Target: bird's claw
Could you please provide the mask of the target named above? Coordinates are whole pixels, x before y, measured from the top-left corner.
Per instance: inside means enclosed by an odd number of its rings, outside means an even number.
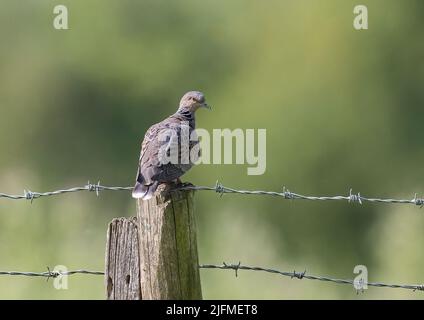
[[[179,183],[177,183],[177,186],[181,188],[182,186],[182,188],[186,187],[190,187],[194,186],[193,184],[189,182],[185,182],[179,181]]]

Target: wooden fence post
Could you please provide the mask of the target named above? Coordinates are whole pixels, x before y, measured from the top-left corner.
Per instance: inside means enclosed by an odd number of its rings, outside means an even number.
[[[141,299],[139,263],[139,254],[138,227],[137,218],[133,217],[131,218],[117,218],[112,220],[109,225],[107,233],[107,239],[105,263],[105,283],[107,300],[137,300]]]
[[[137,218],[125,219],[127,218],[114,219],[109,226],[106,254],[106,270],[105,275],[108,299],[202,299],[198,261],[195,217],[193,208],[194,190],[171,190],[164,185],[160,185],[154,197],[147,201],[137,200]]]

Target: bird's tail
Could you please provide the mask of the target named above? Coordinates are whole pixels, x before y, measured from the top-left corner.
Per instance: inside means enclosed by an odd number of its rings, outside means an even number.
[[[146,200],[151,199],[157,188],[158,184],[158,182],[156,181],[149,185],[146,185],[137,181],[136,182],[136,183],[132,193],[132,197],[138,199]]]

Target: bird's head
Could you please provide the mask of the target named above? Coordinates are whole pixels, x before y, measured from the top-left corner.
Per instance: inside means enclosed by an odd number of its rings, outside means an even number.
[[[189,91],[181,98],[179,106],[179,111],[188,111],[193,113],[198,109],[202,107],[209,109],[211,109],[211,107],[206,103],[205,98],[203,93],[198,91]]]

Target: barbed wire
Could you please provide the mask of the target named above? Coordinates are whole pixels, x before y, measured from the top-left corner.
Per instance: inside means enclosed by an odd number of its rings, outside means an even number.
[[[227,193],[232,193],[248,195],[264,195],[281,197],[284,199],[295,200],[330,201],[344,200],[350,202],[356,202],[360,204],[364,202],[411,204],[423,207],[424,203],[424,199],[417,197],[416,193],[412,199],[372,198],[364,197],[359,193],[353,193],[351,188],[348,195],[324,196],[308,196],[292,192],[283,187],[281,192],[257,190],[242,190],[226,187],[217,181],[215,186],[198,186],[187,184],[178,187],[173,190],[185,190],[214,191],[222,196]],[[318,276],[306,274],[306,270],[303,272],[290,272],[260,267],[241,265],[241,263],[235,264],[226,264],[225,261],[222,265],[204,264],[199,266],[199,268],[206,269],[230,269],[235,271],[236,277],[239,270],[259,271],[282,275],[292,278],[315,280],[343,284],[355,285],[354,280],[332,278],[325,276]],[[131,191],[134,187],[108,186],[101,185],[99,181],[96,185],[89,182],[84,186],[58,190],[47,192],[33,192],[29,190],[24,190],[24,194],[18,195],[0,193],[0,198],[4,198],[14,200],[30,200],[32,204],[34,199],[42,197],[54,196],[62,194],[85,191],[94,192],[99,196],[100,191],[108,190],[111,191]],[[83,269],[70,271],[51,271],[47,267],[48,271],[40,272],[0,271],[0,275],[20,276],[54,278],[61,276],[65,276],[79,274],[100,275],[104,275],[104,272],[98,271],[92,271]],[[375,282],[362,282],[361,285],[365,285],[377,287],[406,289],[416,291],[424,291],[424,284],[391,284]]]
[[[237,278],[238,274],[238,270],[244,270],[265,272],[269,273],[278,274],[282,276],[299,279],[315,280],[334,283],[341,284],[356,285],[359,289],[368,286],[385,288],[389,288],[406,289],[416,291],[424,291],[424,284],[391,284],[376,282],[366,282],[362,280],[355,281],[350,279],[341,279],[333,278],[325,276],[318,276],[306,273],[306,269],[302,272],[296,272],[295,270],[291,272],[283,271],[267,268],[253,266],[249,266],[243,265],[239,262],[238,264],[228,264],[224,262],[222,265],[206,264],[199,265],[199,268],[204,269],[227,269],[234,270]]]
[[[282,197],[285,199],[294,200],[301,199],[299,200],[322,201],[331,201],[344,200],[350,202],[357,202],[362,205],[365,202],[390,203],[405,204],[413,204],[422,207],[424,204],[424,198],[418,198],[416,192],[413,199],[409,199],[375,198],[371,198],[363,196],[359,193],[353,193],[351,188],[349,194],[344,196],[343,195],[329,196],[309,196],[289,191],[283,185],[282,192],[255,190],[241,190],[227,187],[221,184],[217,181],[215,187],[201,186],[187,186],[178,189],[187,190],[205,190],[214,191],[222,195],[228,193],[234,193],[248,195],[264,195]]]
[[[67,189],[63,189],[47,192],[33,192],[29,190],[24,190],[24,195],[15,195],[0,193],[0,198],[5,198],[13,200],[30,200],[32,204],[33,200],[41,197],[54,196],[66,193],[80,192],[83,191],[95,192],[98,197],[100,192],[105,190],[114,191],[129,191],[133,189],[133,187],[127,187],[105,186],[101,185],[100,181],[96,184],[91,184],[89,181],[85,186],[79,187],[75,187]]]
[[[354,194],[350,188],[348,195],[324,196],[310,196],[289,191],[286,187],[283,187],[281,192],[274,191],[252,190],[243,190],[226,187],[217,181],[215,186],[197,186],[189,184],[177,187],[175,190],[186,190],[209,191],[213,191],[221,195],[228,194],[259,195],[275,196],[290,200],[330,201],[339,201],[343,200],[352,203],[356,203],[363,204],[363,202],[367,202],[393,204],[410,204],[422,207],[424,206],[424,198],[418,198],[416,192],[412,199],[375,198],[362,196],[359,192]],[[22,195],[15,195],[3,193],[0,193],[0,198],[4,198],[14,200],[30,200],[32,202],[36,199],[41,197],[54,196],[66,193],[80,192],[83,191],[95,192],[98,197],[100,192],[105,190],[114,191],[130,191],[134,188],[131,186],[126,187],[118,186],[107,186],[101,185],[100,181],[96,184],[91,184],[89,181],[85,186],[46,192],[34,192],[26,189]]]
[[[35,277],[44,277],[48,279],[51,278],[55,278],[61,276],[66,276],[78,274],[100,275],[104,275],[104,272],[98,271],[94,271],[81,269],[69,271],[59,271],[55,270],[51,271],[48,267],[46,272],[32,272],[10,271],[0,271],[0,275],[20,276]]]
[[[302,272],[290,271],[282,271],[274,269],[254,266],[243,265],[239,262],[238,264],[228,264],[224,262],[222,265],[208,264],[202,264],[198,266],[201,269],[213,269],[234,270],[236,278],[238,275],[238,271],[241,270],[256,271],[270,273],[301,280],[304,279],[321,281],[335,283],[337,284],[356,285],[358,291],[367,286],[384,288],[401,289],[405,289],[415,291],[424,291],[424,284],[392,284],[376,282],[366,282],[362,280],[357,281],[349,279],[341,279],[324,276],[318,276],[306,273],[306,269]],[[18,276],[35,277],[56,278],[60,276],[66,276],[78,274],[99,275],[104,275],[104,272],[87,270],[82,269],[69,271],[52,271],[48,267],[46,272],[31,272],[9,271],[0,271],[0,275]]]

